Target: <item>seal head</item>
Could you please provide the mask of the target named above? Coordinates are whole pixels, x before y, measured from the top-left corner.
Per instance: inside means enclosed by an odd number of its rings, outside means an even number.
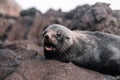
[[[72,43],[72,39],[70,35],[72,32],[72,31],[65,27],[61,25],[55,24],[49,26],[44,30],[43,34],[44,44],[44,54],[47,59],[60,59],[60,57],[65,57],[66,53],[66,52],[71,45]]]

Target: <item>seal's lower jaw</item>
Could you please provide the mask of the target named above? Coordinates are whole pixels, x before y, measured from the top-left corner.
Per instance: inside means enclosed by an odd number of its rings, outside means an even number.
[[[49,52],[55,51],[56,49],[54,44],[50,43],[45,43],[44,45],[44,49]]]

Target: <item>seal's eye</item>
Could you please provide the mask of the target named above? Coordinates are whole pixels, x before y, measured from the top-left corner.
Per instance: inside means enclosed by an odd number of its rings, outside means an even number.
[[[43,30],[42,37],[43,38],[44,38],[46,33],[47,33],[47,30],[45,30],[44,32]]]
[[[60,31],[57,31],[57,36],[60,37],[61,35]]]
[[[49,30],[45,30],[43,33],[43,38],[45,35],[48,31]]]
[[[70,37],[66,36],[66,39],[70,39]]]

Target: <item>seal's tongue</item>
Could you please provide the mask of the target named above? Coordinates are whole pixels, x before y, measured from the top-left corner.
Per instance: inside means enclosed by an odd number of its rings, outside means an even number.
[[[45,48],[48,52],[49,51],[53,50],[53,47],[51,46],[47,47],[49,46],[45,46]]]

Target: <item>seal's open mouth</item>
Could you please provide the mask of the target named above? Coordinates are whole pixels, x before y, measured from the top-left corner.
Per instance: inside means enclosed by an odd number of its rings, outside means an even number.
[[[55,49],[55,45],[51,43],[48,43],[48,42],[44,44],[44,49],[47,51],[54,51]]]

